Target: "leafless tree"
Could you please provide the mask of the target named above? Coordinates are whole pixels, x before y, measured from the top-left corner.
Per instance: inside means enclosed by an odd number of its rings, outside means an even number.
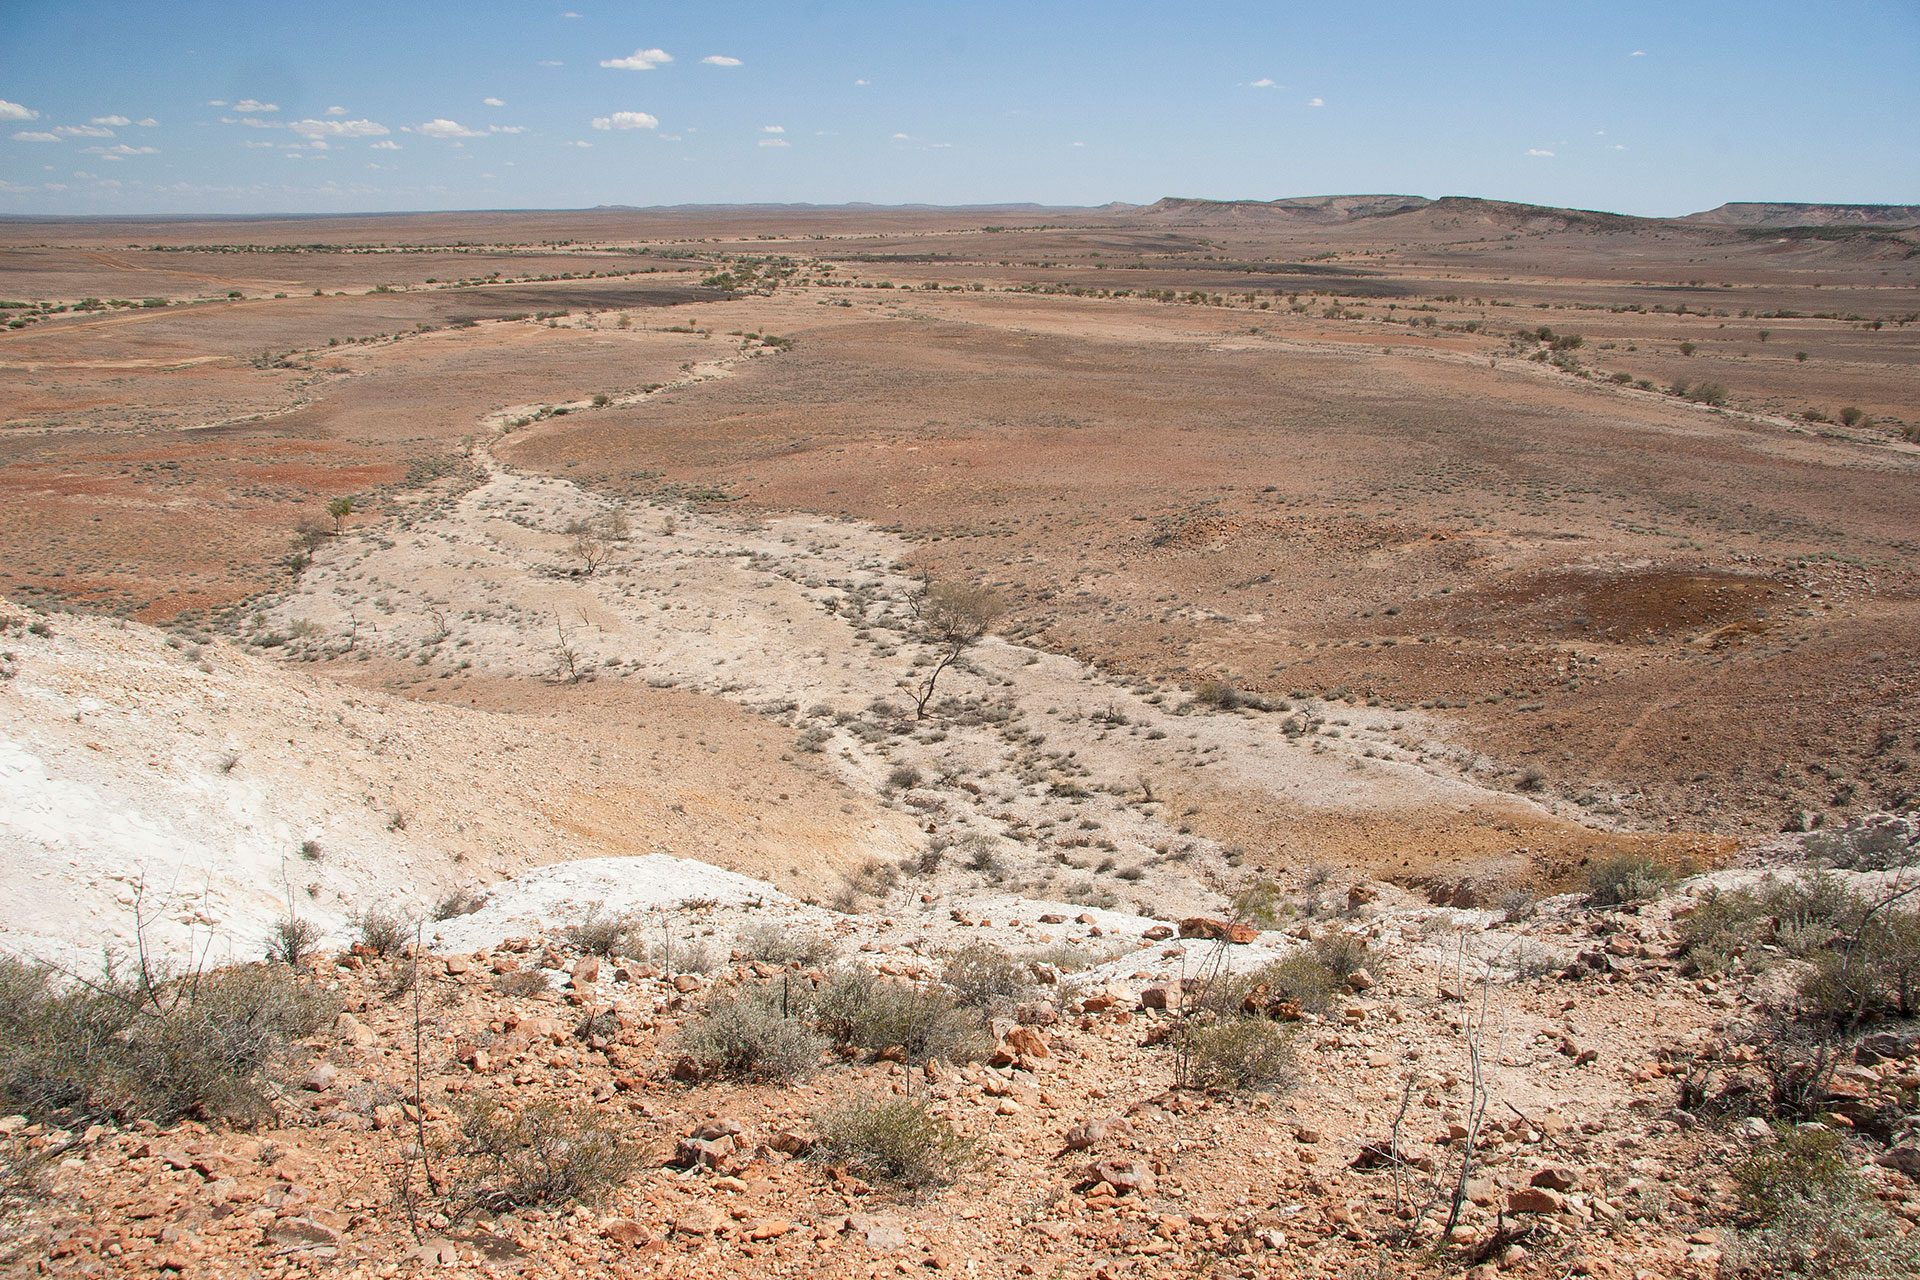
[[[587,667],[584,656],[573,642],[573,632],[562,622],[556,621],[557,640],[552,652],[555,658],[555,673],[562,676],[570,683],[576,683],[584,677]]]

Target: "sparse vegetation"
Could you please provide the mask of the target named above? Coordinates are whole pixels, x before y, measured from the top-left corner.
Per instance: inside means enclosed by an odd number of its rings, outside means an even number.
[[[1182,1029],[1180,1042],[1183,1082],[1194,1087],[1239,1090],[1259,1089],[1279,1090],[1292,1083],[1292,1059],[1291,1032],[1280,1024],[1261,1017],[1229,1016],[1213,1020],[1197,1020]]]
[[[971,1008],[992,1011],[1011,1005],[1026,990],[1027,984],[1020,967],[1013,957],[999,947],[984,943],[973,943],[958,949],[947,959],[942,975],[942,981],[958,1003]]]
[[[817,1027],[836,1042],[876,1053],[898,1048],[915,1062],[935,1058],[963,1062],[984,1056],[991,1047],[978,1013],[963,1007],[944,988],[923,989],[908,983],[885,980],[863,968],[848,967],[835,972],[817,997],[814,1008]]]
[[[457,1108],[460,1128],[457,1151],[466,1171],[456,1190],[456,1197],[491,1213],[531,1207],[561,1207],[577,1202],[596,1203],[628,1179],[639,1166],[639,1152],[625,1137],[614,1115],[589,1105],[568,1106],[546,1098],[512,1110],[486,1093],[465,1098]]]
[[[595,905],[579,921],[563,929],[563,935],[571,945],[588,954],[605,957],[644,954],[645,947],[640,935],[640,923],[635,917],[625,914],[608,914]]]
[[[1731,1234],[1721,1273],[1734,1277],[1779,1278],[1819,1277],[1825,1280],[1870,1280],[1916,1274],[1911,1251],[1847,1160],[1840,1136],[1826,1129],[1809,1127],[1789,1131],[1734,1166],[1733,1173],[1747,1225]]]
[[[267,959],[294,967],[302,965],[319,941],[320,931],[312,921],[293,916],[284,916],[275,922],[268,935]]]
[[[838,949],[833,939],[817,931],[797,928],[769,921],[761,921],[743,928],[736,939],[735,946],[746,959],[781,965],[797,964],[810,969],[823,969],[831,965],[838,955]]]
[[[414,927],[412,921],[398,911],[386,906],[374,906],[359,912],[353,919],[361,943],[378,956],[385,957],[397,954],[411,941]]]
[[[487,904],[488,895],[478,888],[462,886],[448,891],[437,899],[432,911],[432,918],[436,921],[445,921],[477,912]]]
[[[1624,853],[1599,860],[1589,865],[1586,877],[1589,904],[1596,906],[1617,906],[1651,899],[1667,891],[1679,879],[1680,872],[1670,865],[1646,854]]]
[[[249,1126],[270,1119],[269,1079],[294,1039],[310,1034],[335,1012],[331,999],[283,965],[247,965],[161,979],[109,972],[90,982],[78,983],[49,967],[0,956],[0,1106],[52,1124],[93,1118],[168,1124],[187,1117]]]
[[[792,1081],[818,1068],[825,1042],[799,1018],[784,1014],[774,1004],[781,998],[777,987],[727,998],[681,1028],[677,1041],[678,1050],[692,1059],[701,1073],[774,1082]]]
[[[949,1183],[975,1159],[975,1147],[924,1100],[898,1097],[856,1098],[817,1117],[819,1139],[813,1151],[818,1159],[846,1166],[864,1178],[889,1182],[916,1190]]]

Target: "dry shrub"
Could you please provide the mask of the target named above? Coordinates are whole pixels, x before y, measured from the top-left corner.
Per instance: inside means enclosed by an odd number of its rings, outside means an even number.
[[[960,948],[949,957],[943,971],[942,982],[961,1006],[983,1010],[994,1010],[1014,1003],[1028,988],[1019,963],[1004,950],[990,943],[976,942]]]
[[[1178,1032],[1181,1083],[1194,1087],[1238,1090],[1249,1089],[1278,1089],[1289,1087],[1293,1078],[1291,1032],[1277,1023],[1258,1017],[1231,1016],[1215,1020],[1199,1018]]]
[[[589,954],[605,957],[624,955],[631,956],[642,954],[644,949],[639,939],[640,922],[629,914],[604,914],[598,906],[589,909],[579,921],[563,930],[563,937],[576,949]]]
[[[817,1118],[819,1139],[812,1150],[817,1158],[847,1167],[864,1177],[916,1189],[949,1183],[975,1159],[974,1144],[959,1134],[947,1120],[934,1114],[926,1100],[889,1097],[853,1099]]]
[[[487,904],[488,896],[484,891],[469,887],[461,887],[449,891],[437,899],[432,912],[433,920],[444,921],[478,912]]]
[[[1725,1249],[1722,1274],[1739,1277],[1820,1277],[1829,1280],[1865,1280],[1918,1274],[1911,1251],[1846,1159],[1841,1138],[1828,1130],[1808,1127],[1789,1131],[1735,1166],[1732,1171],[1749,1226],[1732,1233]]]
[[[546,970],[534,968],[513,970],[496,976],[492,984],[495,990],[504,995],[515,998],[525,998],[550,990],[550,979]]]
[[[269,934],[266,959],[294,967],[300,966],[318,944],[322,932],[310,921],[287,915],[276,921]]]
[[[110,972],[93,984],[72,983],[47,966],[0,957],[0,1104],[38,1119],[109,1118],[126,1124],[142,1118],[166,1125],[187,1117],[232,1123],[258,1123],[270,1118],[269,1078],[294,1039],[308,1035],[336,1013],[335,1001],[283,966],[243,966],[196,973],[174,980],[143,982]]]
[[[991,1047],[978,1013],[959,1006],[951,994],[941,989],[920,989],[910,985],[884,981],[865,969],[850,968],[837,971],[816,998],[814,1009],[818,1029],[838,1043],[876,1052],[899,1047],[915,1060],[937,1057],[958,1062],[984,1057]]]
[[[1680,925],[1680,938],[1689,969],[1700,972],[1719,972],[1759,943],[1774,945],[1787,956],[1809,960],[1813,966],[1799,990],[1808,1015],[1844,1025],[1883,1015],[1911,1017],[1920,1009],[1920,914],[1890,896],[1876,897],[1855,890],[1836,875],[1823,872],[1735,892],[1709,894]]]
[[[638,1167],[640,1153],[625,1139],[613,1115],[591,1105],[565,1106],[553,1100],[538,1101],[515,1112],[487,1095],[477,1095],[458,1104],[460,1134],[456,1150],[464,1169],[456,1194],[482,1211],[501,1212],[529,1206],[558,1207],[581,1201],[596,1202],[625,1181]]]
[[[1675,868],[1646,854],[1626,852],[1595,862],[1587,868],[1588,904],[1596,906],[1618,906],[1655,898],[1671,887],[1681,874]]]
[[[401,913],[385,906],[374,906],[359,912],[353,919],[360,941],[377,955],[384,957],[398,954],[407,944],[414,933],[413,922]]]
[[[798,929],[772,921],[759,921],[742,928],[735,941],[735,947],[749,960],[781,965],[798,964],[810,969],[825,969],[837,959],[838,947],[831,938],[815,931]]]
[[[799,1018],[783,1014],[756,994],[717,1003],[702,1016],[683,1025],[676,1042],[680,1051],[691,1057],[703,1074],[785,1083],[810,1073],[818,1067],[825,1042]]]

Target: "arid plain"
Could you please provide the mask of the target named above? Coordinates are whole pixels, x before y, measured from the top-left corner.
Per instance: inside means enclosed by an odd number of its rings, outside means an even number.
[[[1920,228],[1839,208],[1739,206],[1667,221],[1457,199],[1349,198],[1084,209],[769,207],[186,221],[0,220],[0,945],[85,974],[104,948],[185,954],[324,1007],[242,1072],[239,1100],[87,1111],[85,1092],[0,1121],[0,1266],[38,1275],[872,1275],[955,1269],[979,1276],[1744,1275],[1739,1163],[1793,1116],[1851,1133],[1866,1250],[1905,1250],[1920,1219],[1911,1010],[1880,994],[1800,1109],[1744,1110],[1814,1025],[1820,955],[1851,904],[1906,891],[1881,845],[1911,851],[1920,767]],[[896,1099],[969,1155],[918,1183],[834,1154],[838,1103]],[[1846,855],[1827,915],[1789,929],[1772,869]],[[700,1056],[727,1017],[770,1020],[794,1045],[783,1066]],[[564,1131],[562,1167],[599,1142],[621,1155],[583,1184],[527,1189],[522,1152]],[[940,667],[938,593],[978,584],[1003,608]],[[1253,1037],[1239,1077],[1195,1068],[1216,1030]],[[891,993],[912,1007],[903,1032],[871,1014]],[[1269,991],[1267,975],[1310,971],[1317,987]]]
[[[1172,201],[1110,210],[719,209],[138,224],[13,222],[4,226],[6,301],[165,300],[171,305],[24,315],[4,337],[0,589],[17,598],[187,625],[239,624],[258,595],[285,590],[296,523],[351,495],[357,524],[459,483],[474,451],[608,498],[738,516],[807,513],[889,531],[914,570],[989,581],[1011,607],[1001,631],[1134,679],[1417,713],[1489,784],[1551,800],[1593,826],[1648,832],[1743,834],[1900,806],[1913,796],[1914,594],[1920,285],[1913,233],[1868,226],[1790,231],[1446,201],[1379,216],[1361,200],[1299,208]],[[1495,825],[1344,829],[1223,788],[1194,823],[1253,852],[1393,864],[1555,847]],[[431,689],[449,695],[480,674],[468,668]]]

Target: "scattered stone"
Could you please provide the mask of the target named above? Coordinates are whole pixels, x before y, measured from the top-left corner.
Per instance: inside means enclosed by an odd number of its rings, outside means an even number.
[[[1507,1210],[1513,1213],[1558,1213],[1564,1206],[1564,1198],[1556,1191],[1543,1187],[1530,1187],[1511,1191],[1507,1198]]]

